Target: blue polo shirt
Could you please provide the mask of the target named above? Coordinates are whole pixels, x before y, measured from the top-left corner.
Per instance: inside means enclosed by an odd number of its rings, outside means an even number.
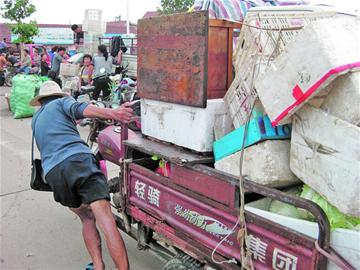
[[[89,147],[81,138],[76,126],[76,122],[75,121],[83,118],[83,112],[88,105],[87,103],[79,103],[71,96],[50,100],[46,103],[37,111],[32,120],[32,129],[35,130],[35,138],[37,146],[40,152],[44,174],[45,176],[50,170],[70,156],[80,153],[92,153]]]

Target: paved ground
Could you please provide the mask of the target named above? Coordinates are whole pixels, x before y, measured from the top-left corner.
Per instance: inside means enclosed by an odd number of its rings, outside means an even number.
[[[31,137],[30,124],[32,118],[17,120],[13,119],[11,115],[7,110],[4,94],[10,90],[8,88],[0,87],[0,193],[1,220],[0,225],[0,239],[1,243],[0,256],[0,269],[34,269],[57,270],[83,269],[90,260],[82,240],[80,222],[76,217],[65,208],[57,204],[53,201],[51,193],[44,192],[37,192],[29,190]],[[149,252],[137,251],[136,242],[122,233],[128,250],[131,269],[142,270],[160,270],[163,263]],[[106,249],[103,247],[105,262],[108,269],[115,269]],[[81,132],[85,134],[85,129]],[[111,173],[115,173],[114,168]]]

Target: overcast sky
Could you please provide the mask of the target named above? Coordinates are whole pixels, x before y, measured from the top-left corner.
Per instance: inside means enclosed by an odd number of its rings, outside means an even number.
[[[84,17],[84,13],[85,9],[90,8],[99,9],[103,10],[103,21],[113,21],[115,16],[121,15],[122,19],[126,20],[126,4],[127,0],[62,0],[58,1],[52,0],[31,0],[36,6],[37,10],[34,16],[38,23],[60,24],[81,23]],[[129,4],[129,16],[131,22],[136,22],[140,18],[148,11],[155,11],[160,4],[160,0],[128,0]],[[318,4],[324,4],[324,3],[337,6],[342,10],[349,10],[353,11],[357,9],[359,10],[360,0],[310,0],[311,3]],[[0,23],[5,21],[0,17]],[[4,0],[0,0],[0,4],[1,6]]]
[[[47,23],[53,24],[58,23],[62,24],[77,23],[82,23],[84,16],[85,9],[99,9],[103,10],[103,21],[113,21],[115,16],[121,15],[121,19],[126,20],[126,6],[127,0],[62,0],[58,1],[52,0],[32,0],[32,3],[35,5],[37,10],[34,16],[38,23]],[[148,11],[156,11],[156,9],[160,4],[160,0],[128,0],[129,4],[129,12],[130,22],[136,22],[140,18]],[[3,0],[0,0],[0,5],[3,5]],[[0,23],[5,21],[0,17]]]

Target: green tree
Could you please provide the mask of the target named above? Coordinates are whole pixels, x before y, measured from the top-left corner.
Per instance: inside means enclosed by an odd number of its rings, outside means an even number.
[[[38,29],[36,21],[32,20],[26,24],[25,20],[28,18],[36,11],[36,7],[31,2],[31,0],[4,0],[3,6],[1,9],[2,13],[1,14],[2,17],[10,22],[9,26],[12,33],[18,35],[18,39],[14,42],[23,43],[30,43],[32,37],[38,34]]]
[[[157,9],[158,13],[166,15],[176,13],[185,12],[194,4],[194,0],[161,0],[160,5],[161,3],[161,7]]]

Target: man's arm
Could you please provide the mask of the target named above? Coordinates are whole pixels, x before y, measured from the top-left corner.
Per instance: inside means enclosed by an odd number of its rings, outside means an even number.
[[[117,109],[101,108],[100,108],[94,105],[88,105],[83,112],[83,116],[86,118],[92,118],[109,119],[126,123],[130,122],[133,115],[133,111],[131,107],[131,103],[126,103]]]

